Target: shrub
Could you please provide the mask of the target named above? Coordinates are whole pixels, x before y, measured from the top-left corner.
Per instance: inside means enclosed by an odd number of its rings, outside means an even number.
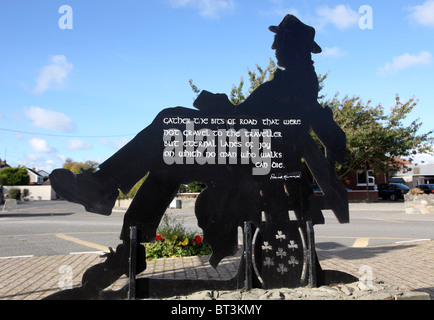
[[[11,199],[16,199],[17,201],[21,200],[21,190],[17,188],[11,188],[8,192],[8,198]]]
[[[29,183],[29,177],[27,173],[27,169],[23,166],[20,166],[16,167],[9,167],[5,168],[0,171],[0,185],[8,185],[12,186],[21,185],[28,185]]]
[[[181,193],[200,193],[206,186],[206,185],[200,182],[195,181],[188,184],[187,185],[183,184],[180,186],[179,191]]]
[[[414,195],[423,194],[424,192],[419,188],[413,188],[407,193],[410,195]]]
[[[117,199],[119,200],[132,199],[133,199],[135,195],[145,179],[146,179],[147,175],[144,177],[136,183],[130,191],[126,194],[122,193],[121,189],[120,191],[119,189],[119,195]]]
[[[187,231],[183,225],[183,223],[165,214],[159,227],[157,230],[156,239],[153,243],[144,243],[146,250],[146,255],[148,259],[152,259],[168,257],[180,257],[202,255],[206,255],[211,254],[211,249],[208,244],[203,243],[201,236],[196,234],[197,233]]]

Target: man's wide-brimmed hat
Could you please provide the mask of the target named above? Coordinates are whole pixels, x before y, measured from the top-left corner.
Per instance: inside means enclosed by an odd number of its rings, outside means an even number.
[[[307,40],[312,42],[312,47],[311,52],[317,54],[322,52],[321,48],[314,40],[315,34],[315,30],[314,28],[303,23],[296,17],[293,15],[289,14],[284,17],[281,23],[277,26],[270,26],[268,29],[274,33],[280,33],[290,31],[297,32],[299,36],[305,37]]]

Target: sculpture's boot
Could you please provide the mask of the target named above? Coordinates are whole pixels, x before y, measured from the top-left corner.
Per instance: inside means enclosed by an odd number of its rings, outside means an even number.
[[[111,250],[105,256],[107,259],[102,263],[93,266],[86,270],[82,278],[82,288],[91,295],[97,294],[112,284],[123,275],[129,276],[129,266],[130,250],[128,242],[127,243],[121,244],[117,246],[116,251]],[[146,269],[146,258],[144,246],[138,243],[137,245],[136,268],[136,274],[140,273]]]
[[[80,174],[74,174],[70,171],[66,169],[55,169],[50,175],[50,182],[57,195],[68,201],[83,205],[87,211],[105,215],[110,215],[116,200],[119,192],[116,186],[110,186],[97,173],[93,173],[89,171],[84,171]]]
[[[124,274],[129,277],[130,246],[129,239],[122,244],[119,244],[114,252],[110,247],[110,252],[104,255],[106,260],[87,269],[83,275],[81,286],[69,289],[62,290],[44,298],[44,300],[87,300],[110,299],[122,299],[126,298],[126,291],[122,289],[118,291],[104,290],[114,283]],[[145,247],[140,244],[142,239],[138,237],[136,261],[136,268],[135,273],[138,274],[146,269],[146,256]]]

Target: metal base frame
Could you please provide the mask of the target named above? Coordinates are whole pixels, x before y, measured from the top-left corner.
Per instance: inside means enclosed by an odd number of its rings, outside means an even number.
[[[245,221],[243,231],[244,231],[243,240],[243,252],[237,273],[233,278],[227,280],[191,279],[172,279],[150,278],[138,278],[136,273],[137,247],[138,231],[136,227],[130,227],[130,247],[129,270],[128,297],[131,300],[149,298],[161,298],[179,295],[186,295],[203,290],[236,290],[243,289],[248,291],[255,287],[261,287],[253,271],[253,247],[252,242],[253,234],[251,222]],[[310,220],[307,224],[307,250],[305,251],[307,264],[307,282],[309,286],[313,287],[317,286],[318,282],[317,276],[319,264],[316,263],[316,256],[314,244],[314,236],[312,223]]]

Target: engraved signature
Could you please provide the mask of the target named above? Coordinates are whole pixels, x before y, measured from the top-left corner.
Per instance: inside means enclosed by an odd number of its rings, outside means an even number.
[[[295,173],[282,174],[278,174],[272,173],[270,176],[270,180],[286,180],[284,181],[291,179],[300,179],[301,177],[301,173],[299,172],[293,172]]]

